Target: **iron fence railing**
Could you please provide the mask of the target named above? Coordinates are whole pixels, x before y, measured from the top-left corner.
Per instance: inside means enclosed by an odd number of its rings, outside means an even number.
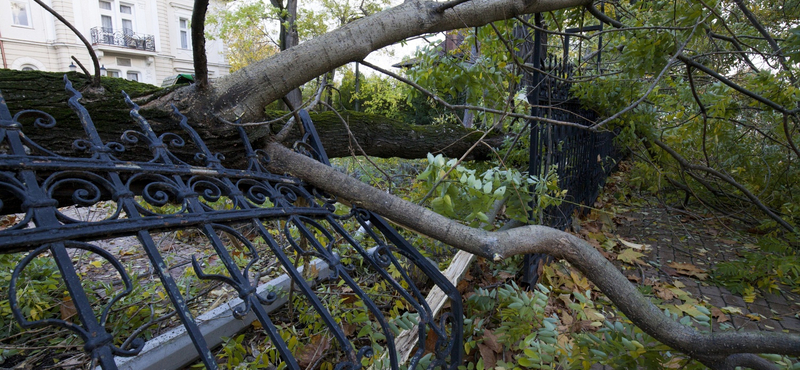
[[[139,34],[127,29],[121,30],[103,27],[93,27],[90,31],[91,39],[92,44],[101,44],[128,48],[145,51],[155,52],[155,39],[153,35]]]
[[[596,132],[572,126],[559,125],[530,120],[530,141],[529,174],[540,175],[547,173],[552,166],[556,166],[559,188],[568,192],[560,205],[547,207],[538,215],[530,215],[542,224],[562,230],[568,228],[576,211],[582,212],[593,205],[610,172],[615,169],[620,155],[613,142],[617,132]],[[569,62],[571,47],[568,33],[558,43],[558,35],[546,35],[537,29],[532,36],[526,27],[515,30],[517,37],[525,41],[519,55],[535,68],[523,76],[524,83],[528,88],[528,100],[533,106],[531,115],[589,126],[597,120],[598,116],[595,112],[582,107],[579,100],[571,94],[572,82],[575,66]],[[550,258],[545,255],[526,255],[523,267],[523,281],[533,286],[538,280],[538,270]],[[602,27],[586,27],[567,31],[572,33],[602,30]],[[600,68],[600,53],[602,42],[600,38],[596,54],[596,69]],[[536,13],[535,22],[543,28],[541,15]]]
[[[25,253],[13,273],[7,290],[13,315],[23,328],[54,326],[72,331],[84,341],[84,349],[104,369],[116,369],[115,356],[135,356],[145,345],[137,329],[131,338],[115,337],[109,311],[136,288],[120,256],[100,246],[102,241],[125,237],[135,237],[135,248],[147,256],[145,262],[159,278],[164,293],[188,333],[200,360],[208,369],[218,369],[217,362],[190,309],[155,237],[158,233],[194,229],[213,247],[214,258],[220,260],[222,272],[209,272],[193,257],[193,271],[200,279],[219,281],[233,288],[245,304],[231,313],[237,317],[253,312],[288,370],[301,368],[274,318],[265,312],[263,304],[275,301],[276,294],[257,295],[255,262],[268,258],[288,274],[296,291],[303,297],[323,325],[333,344],[326,351],[338,353],[337,370],[362,368],[362,360],[380,347],[389,357],[379,368],[400,368],[394,345],[394,332],[384,316],[385,304],[375,301],[391,292],[404,312],[415,313],[420,341],[433,347],[416,351],[408,366],[414,369],[423,357],[430,359],[428,368],[455,369],[460,363],[462,347],[462,314],[460,294],[441,273],[382,218],[365,209],[336,206],[336,199],[291,177],[266,171],[268,159],[263,151],[253,148],[243,128],[237,127],[247,161],[245,169],[223,167],[221,156],[212,152],[176,109],[174,115],[183,135],[154,132],[147,120],[139,114],[138,106],[125,96],[134,122],[118,141],[102,141],[87,110],[79,102],[81,96],[65,78],[70,104],[84,130],[73,143],[73,148],[84,155],[68,156],[54,153],[23,134],[23,130],[45,130],[56,125],[54,117],[42,111],[24,110],[12,115],[0,94],[0,213],[22,212],[15,224],[0,229],[0,254]],[[52,258],[57,266],[75,316],[40,317],[20,307],[24,287],[18,284],[39,258]],[[341,323],[330,311],[343,304],[341,300],[333,300],[335,308],[325,304],[295,266],[292,255],[316,257],[327,264],[333,280],[347,288],[353,311],[363,312],[363,321]],[[82,251],[108,263],[119,277],[116,293],[105,295],[98,306],[94,292],[87,291],[84,284],[93,278],[76,266],[75,251]],[[449,312],[436,319],[423,294],[406,269],[408,260],[445,292],[451,300]],[[68,203],[92,207],[105,199],[110,214],[101,220],[89,221],[76,219],[58,207]],[[318,161],[328,162],[307,112],[300,113],[308,135],[296,147],[308,149]],[[117,157],[134,147],[149,150],[150,156],[140,161],[121,160]],[[360,281],[352,274],[356,265],[372,271],[368,281]],[[172,152],[176,147],[196,148],[193,160]],[[364,338],[359,328],[369,325],[382,335]],[[364,288],[384,283],[385,289],[377,296]],[[345,230],[345,222],[360,228],[357,236]],[[266,253],[257,253],[255,242],[266,244]],[[227,200],[225,208],[211,207],[211,203]],[[240,246],[238,252],[232,251],[231,240]],[[153,211],[172,204],[170,210]]]

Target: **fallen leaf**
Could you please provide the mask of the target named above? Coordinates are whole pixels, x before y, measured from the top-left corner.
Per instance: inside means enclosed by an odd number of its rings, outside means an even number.
[[[495,352],[486,345],[479,342],[478,346],[481,356],[483,360],[484,368],[487,369],[491,369],[495,368],[496,364],[496,359]]]
[[[676,309],[677,308],[683,312],[693,317],[696,317],[703,314],[693,305],[695,304],[685,303],[681,305],[676,305]]]
[[[314,363],[321,357],[325,355],[327,350],[330,348],[330,338],[327,336],[318,334],[311,336],[309,343],[301,348],[295,356],[301,368],[305,368]]]
[[[698,267],[692,264],[688,263],[673,262],[666,265],[673,268],[678,272],[676,273],[687,276],[692,276],[698,278],[696,279],[705,280],[708,276],[705,270]]]
[[[505,271],[501,271],[498,273],[498,277],[501,279],[506,280],[511,279],[515,277],[515,275]]]
[[[711,311],[712,317],[716,318],[718,323],[724,323],[722,322],[730,321],[729,317],[720,309],[716,307],[712,307],[710,311]]]
[[[498,339],[491,330],[486,329],[483,333],[483,343],[485,344],[495,352],[499,353],[502,352],[502,346],[499,342]]]
[[[589,282],[587,278],[571,270],[570,271],[570,276],[574,283],[575,283],[575,287],[576,287],[581,291],[586,291],[592,288],[592,286],[590,282]]]
[[[65,321],[77,314],[77,310],[71,297],[67,296],[61,303],[60,308],[61,319]]]
[[[618,260],[631,264],[635,262],[639,264],[644,265],[645,263],[638,258],[645,256],[643,254],[638,252],[631,248],[629,248],[620,253],[617,257]]]
[[[622,243],[626,247],[634,249],[638,251],[647,251],[651,249],[649,245],[645,244],[638,244],[627,241],[618,236],[617,237],[617,238],[621,244]]]
[[[638,284],[641,280],[641,279],[638,275],[634,274],[629,274],[631,275],[626,275],[626,278],[630,281]]]
[[[675,298],[675,294],[669,289],[659,286],[655,287],[654,286],[655,295],[659,298],[665,301],[667,301],[671,300]]]
[[[758,314],[754,313],[750,314],[746,314],[745,317],[746,317],[753,321],[759,321],[763,318]]]
[[[352,335],[356,332],[357,326],[353,324],[343,322],[341,326],[344,333],[348,337]]]
[[[428,353],[435,353],[436,349],[436,343],[438,339],[438,335],[435,331],[431,329],[432,330],[428,330],[426,337],[425,344],[425,352]]]
[[[727,307],[722,307],[720,310],[725,313],[728,314],[737,314],[742,315],[742,311],[741,308],[730,306],[725,306]]]

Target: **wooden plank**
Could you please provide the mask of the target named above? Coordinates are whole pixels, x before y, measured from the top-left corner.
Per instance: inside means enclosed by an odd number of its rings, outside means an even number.
[[[464,276],[471,263],[475,260],[476,256],[470,253],[462,251],[458,251],[451,263],[443,274],[455,287]],[[395,338],[395,343],[398,353],[398,359],[400,364],[406,363],[414,350],[419,339],[418,332],[418,326],[402,332]],[[447,300],[445,293],[436,285],[429,293],[426,300],[432,310],[434,318],[444,306]],[[382,363],[382,361],[387,355],[385,352],[381,358],[374,363]],[[374,369],[374,365],[370,369]]]

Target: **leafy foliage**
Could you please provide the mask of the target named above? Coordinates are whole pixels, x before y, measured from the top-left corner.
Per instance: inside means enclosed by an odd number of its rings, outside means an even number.
[[[759,240],[758,247],[751,245],[741,252],[741,259],[721,263],[715,266],[713,273],[713,279],[734,293],[745,295],[745,300],[752,302],[754,289],[767,293],[775,293],[781,285],[789,286],[792,291],[800,292],[800,257],[796,248],[792,247],[784,240],[773,237],[764,237]]]

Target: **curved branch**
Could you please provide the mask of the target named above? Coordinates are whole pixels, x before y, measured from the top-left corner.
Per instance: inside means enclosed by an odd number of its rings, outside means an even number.
[[[590,4],[585,6],[585,9],[593,16],[597,19],[604,23],[608,24],[616,28],[628,28],[624,24],[608,16]]]
[[[478,26],[524,14],[549,11],[587,4],[591,0],[554,0],[540,1],[518,0],[471,0],[442,13],[435,10],[441,3],[430,1],[407,1],[400,5],[354,21],[326,34],[302,43],[217,80],[207,99],[198,99],[192,89],[181,89],[144,107],[161,109],[174,102],[182,112],[197,112],[198,121],[204,120],[200,112],[211,108],[223,118],[233,121],[232,117],[241,117],[243,122],[258,121],[263,115],[263,108],[295,88],[341,65],[362,60],[373,51],[417,35],[461,28]],[[210,107],[207,102],[213,102]]]
[[[33,0],[69,28],[82,42],[86,47],[89,54],[92,59],[95,70],[95,74],[91,86],[97,88],[101,88],[100,79],[100,66],[99,61],[91,45],[85,37],[73,25],[57,12],[46,4],[41,0]]]
[[[271,159],[270,170],[276,173],[288,172],[329,193],[349,201],[354,205],[372,210],[400,225],[476,255],[497,260],[520,254],[542,253],[564,259],[581,271],[638,327],[661,342],[690,356],[715,369],[729,369],[742,364],[754,364],[769,369],[768,364],[758,363],[753,353],[772,353],[788,355],[800,355],[800,336],[782,333],[749,333],[733,332],[702,334],[669,318],[645,297],[625,277],[621,272],[585,241],[571,234],[540,225],[532,225],[503,231],[491,232],[466,226],[426,209],[372,187],[305,156],[295,153],[275,142],[266,147]]]

